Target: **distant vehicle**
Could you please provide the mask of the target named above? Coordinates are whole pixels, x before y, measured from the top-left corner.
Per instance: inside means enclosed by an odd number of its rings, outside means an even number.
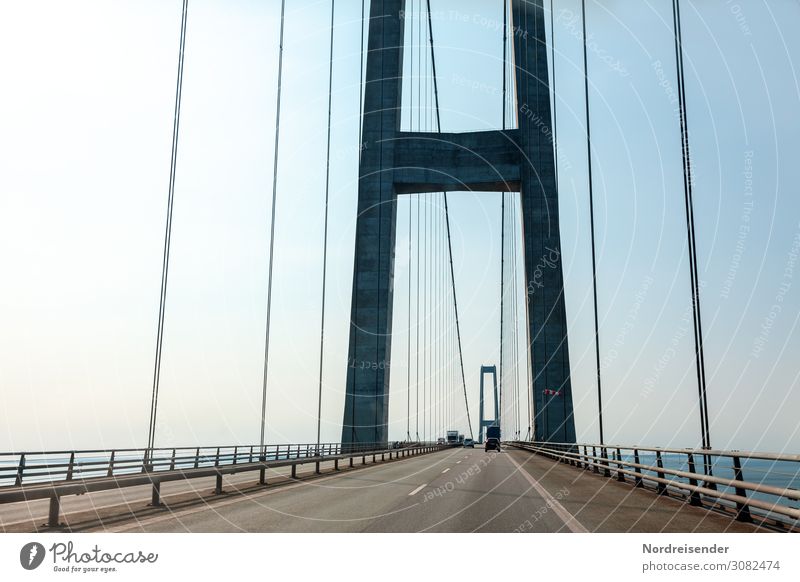
[[[459,444],[459,438],[458,431],[448,430],[446,434],[447,443],[454,446]]]
[[[491,450],[495,450],[500,452],[501,448],[500,447],[500,443],[499,439],[491,437],[486,439],[485,446],[485,451],[487,452]]]
[[[444,438],[440,437],[437,439],[437,443],[438,445],[442,445],[446,444],[446,442]]]
[[[393,441],[392,447],[393,449],[397,449],[402,448],[402,443],[399,441],[395,441],[394,443]]]
[[[458,437],[460,446],[461,445],[463,445],[464,440],[464,436],[463,434],[459,434]]]
[[[463,445],[466,449],[467,447],[471,448],[474,448],[474,443],[473,439],[467,438],[463,440]]]
[[[488,439],[492,438],[497,439],[499,442],[501,437],[500,430],[500,426],[488,426],[486,429],[486,438]]]

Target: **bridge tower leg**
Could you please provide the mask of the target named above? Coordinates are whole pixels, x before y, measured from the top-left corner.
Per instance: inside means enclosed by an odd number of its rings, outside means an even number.
[[[387,443],[388,398],[392,327],[393,279],[397,196],[401,194],[466,190],[520,192],[531,355],[533,366],[533,398],[537,419],[535,440],[575,442],[562,271],[557,190],[552,132],[544,13],[541,0],[512,0],[510,31],[514,40],[518,129],[432,135],[400,131],[405,0],[371,0],[359,177],[359,187],[347,376],[342,435],[342,444]],[[558,398],[544,399],[544,389],[559,391]]]
[[[387,443],[389,371],[391,344],[394,256],[396,217],[396,195],[393,179],[395,136],[400,127],[405,0],[371,0],[361,142],[354,269],[351,308],[348,366],[342,437],[342,444]]]
[[[531,353],[535,423],[535,441],[575,442],[575,437],[560,239],[558,194],[552,124],[545,19],[542,0],[512,0],[512,22],[508,34],[513,34],[516,70],[516,99],[520,149],[522,154],[520,184],[523,231],[524,257],[527,287],[530,349]],[[545,399],[544,389],[556,390],[561,396]],[[544,405],[549,408],[544,415]]]

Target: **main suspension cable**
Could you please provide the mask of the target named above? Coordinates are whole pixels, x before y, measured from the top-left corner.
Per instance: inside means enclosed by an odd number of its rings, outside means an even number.
[[[165,239],[163,252],[159,307],[153,379],[146,457],[151,458],[154,444],[157,416],[158,395],[160,386],[160,379],[163,345],[163,339],[166,299],[169,265],[176,171],[183,75],[184,66],[188,0],[183,0],[182,8],[177,77],[170,165],[167,212],[165,231]]]

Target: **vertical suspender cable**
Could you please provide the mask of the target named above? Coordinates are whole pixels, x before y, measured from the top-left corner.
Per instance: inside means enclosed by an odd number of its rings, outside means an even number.
[[[362,143],[363,116],[364,82],[364,46],[365,24],[365,4],[366,0],[362,0],[361,9],[360,65],[359,99],[359,133],[358,137],[359,141],[359,159],[363,150]]]
[[[359,106],[358,114],[359,116],[359,127],[358,134],[359,146],[359,163],[364,152],[363,130],[364,102],[364,71],[365,67],[364,52],[365,28],[365,0],[362,0],[361,9],[360,55]],[[352,383],[350,387],[350,395],[351,401],[350,406],[351,414],[350,423],[351,439],[357,442],[357,435],[355,431],[355,410],[356,406],[355,395],[355,374],[352,374]],[[358,270],[359,262],[359,256],[356,252],[355,265],[355,269]],[[356,308],[358,304],[357,295],[355,295],[353,300]],[[359,187],[361,177],[359,172]]]
[[[416,331],[416,395],[415,400],[416,410],[415,414],[416,436],[416,441],[420,442],[419,421],[419,390],[420,368],[419,358],[420,352],[420,329],[422,324],[420,319],[421,272],[421,256],[420,251],[422,244],[420,236],[420,223],[422,216],[421,208],[422,198],[420,194],[416,194],[417,210],[417,226],[416,230],[417,240],[417,267],[416,322],[417,326]],[[412,0],[412,51],[413,49],[413,35],[414,27],[416,23],[417,35],[417,74],[421,76],[421,57],[422,53],[421,42],[421,9],[415,11],[416,1]],[[417,120],[417,131],[421,131],[421,79],[417,79],[417,102],[416,106]],[[411,91],[412,111],[412,131],[413,129],[413,115],[414,111],[413,100],[413,84]],[[423,383],[425,373],[423,364]],[[413,51],[412,53],[412,67],[413,65]],[[423,403],[423,415],[424,413],[424,401]],[[417,23],[413,22],[416,17]],[[423,434],[424,432],[424,421],[423,423]],[[412,82],[414,78],[412,73]]]
[[[332,107],[333,60],[334,40],[334,30],[335,0],[331,0],[330,44],[329,55],[328,113],[327,118],[326,174],[325,193],[323,250],[322,290],[321,305],[320,344],[319,365],[318,394],[317,429],[317,449],[319,449],[321,436],[321,415],[323,380],[324,346],[325,314],[327,261],[328,231],[329,203],[330,168],[331,127]]]
[[[423,330],[423,432],[423,440],[427,441],[427,407],[428,403],[427,396],[427,366],[428,328],[427,324],[428,304],[428,296],[427,292],[428,278],[428,195],[424,194],[424,220],[423,235],[424,247],[423,258],[424,262],[423,273],[423,316],[422,320]]]
[[[267,301],[264,362],[263,375],[260,444],[263,454],[265,443],[266,415],[266,402],[268,381],[271,313],[274,255],[275,229],[279,151],[280,123],[284,39],[285,11],[285,0],[282,0],[281,5],[279,43],[279,57],[277,83],[276,114],[276,120],[274,152],[271,217]]]
[[[599,339],[599,331],[597,291],[596,256],[593,190],[592,165],[591,138],[589,103],[588,67],[587,50],[586,21],[585,0],[582,0],[583,51],[584,68],[585,112],[587,144],[588,181],[590,216],[590,225],[592,261],[593,295],[595,343],[597,392],[598,396],[598,419],[600,444],[604,444],[603,418],[602,413],[602,396]]]
[[[553,129],[552,134],[552,138],[554,149],[554,164],[556,185],[558,186],[559,166],[557,151],[558,151],[557,138],[557,106],[556,83],[556,79],[555,58],[556,54],[554,20],[554,0],[551,0],[550,5],[551,42],[552,64],[551,68],[552,78],[552,88],[553,98],[552,111],[553,109],[552,119]]]
[[[164,248],[163,252],[159,309],[151,402],[147,446],[145,457],[149,459],[152,455],[154,444],[157,416],[158,394],[159,390],[163,344],[163,337],[171,239],[172,220],[174,203],[174,195],[181,102],[188,6],[188,0],[183,0],[182,7],[175,103],[173,125],[167,211]]]
[[[473,428],[471,422],[465,376],[463,358],[463,354],[458,313],[457,298],[455,284],[453,260],[447,193],[444,191],[443,196],[448,248],[448,255],[450,267],[451,290],[453,295],[454,313],[462,382],[470,438],[474,438]],[[431,59],[433,83],[435,100],[435,111],[437,132],[441,132],[441,125],[437,78],[436,73],[434,48],[430,4],[430,0],[427,0],[428,26],[431,50]]]
[[[407,332],[408,336],[407,353],[407,433],[406,437],[407,441],[411,441],[410,428],[411,372],[411,336],[412,330],[411,326],[412,268],[412,235],[413,231],[412,216],[412,196],[408,197],[409,202],[408,206],[409,210],[408,271],[408,319]],[[409,130],[413,130],[413,112],[414,74],[414,35],[413,18],[411,18],[409,27],[411,32],[410,53],[410,73],[409,78],[410,82],[409,93],[410,100],[409,115]],[[413,14],[413,2],[412,4],[412,16]]]
[[[416,338],[415,345],[416,353],[415,357],[416,371],[416,377],[415,388],[416,390],[415,403],[416,408],[415,413],[415,425],[416,441],[420,441],[419,428],[419,373],[420,369],[419,364],[420,330],[420,252],[421,245],[420,234],[421,205],[420,194],[415,195],[417,209],[416,236],[417,243],[416,247],[416,285],[417,289],[416,296]]]
[[[694,326],[696,366],[701,424],[701,439],[703,448],[711,448],[708,413],[702,327],[701,321],[699,279],[697,264],[696,240],[693,205],[693,190],[686,104],[681,21],[679,0],[673,0],[674,31],[679,101],[680,125],[681,133],[687,232],[689,252],[690,275],[692,291],[692,303]],[[706,472],[710,473],[711,468],[707,456],[704,463]]]
[[[420,368],[419,363],[420,341],[420,274],[421,256],[420,252],[421,246],[420,232],[421,214],[421,199],[420,194],[415,194],[417,215],[416,228],[416,238],[417,242],[416,263],[416,334],[415,347],[416,351],[415,358],[416,369],[415,396],[415,437],[416,441],[420,441],[419,424],[419,376]],[[413,82],[414,78],[412,72],[411,104],[412,102],[411,112],[412,116],[411,121],[411,128],[413,131],[413,116],[414,112],[413,97]],[[413,49],[414,11],[414,0],[412,0],[412,17],[411,21],[412,29],[412,51]],[[420,83],[417,81],[417,107],[419,107],[419,89]],[[420,48],[418,47],[417,61],[419,74],[420,52]],[[419,131],[420,125],[420,117],[418,113],[417,118],[417,128]],[[412,53],[412,68],[413,66],[413,51]],[[419,33],[417,36],[419,43]],[[417,28],[419,32],[419,24]]]
[[[501,412],[501,418],[503,411],[502,409],[504,392],[503,388],[504,384],[504,288],[505,231],[505,201],[506,195],[504,191],[501,194],[501,258],[500,281],[500,351],[499,374],[499,408]],[[483,429],[479,427],[481,434],[478,436],[483,437]]]
[[[407,431],[406,440],[411,441],[410,428],[410,410],[411,388],[411,309],[412,283],[411,259],[412,255],[412,231],[413,227],[412,220],[412,207],[411,198],[409,198],[408,209],[409,216],[408,247],[408,300],[407,323]]]
[[[500,407],[502,407],[503,396],[504,372],[504,296],[505,292],[504,285],[505,229],[505,207],[506,193],[501,191],[501,258],[500,281],[500,348],[499,379]],[[503,0],[504,5],[503,18],[503,64],[502,87],[503,100],[502,107],[502,129],[506,130],[506,101],[507,83],[506,72],[507,50],[507,0]],[[483,436],[483,428],[479,427],[481,433],[479,437]]]
[[[433,335],[434,341],[432,344],[433,353],[432,358],[433,365],[434,405],[434,418],[432,438],[439,434],[439,369],[438,346],[439,339],[438,312],[438,301],[439,287],[438,283],[439,267],[439,231],[438,212],[434,214],[434,224],[433,273],[434,277],[433,282],[434,289],[433,294],[433,306],[432,313]],[[437,205],[438,204],[434,204],[433,208],[438,211]],[[436,200],[435,194],[433,199]]]

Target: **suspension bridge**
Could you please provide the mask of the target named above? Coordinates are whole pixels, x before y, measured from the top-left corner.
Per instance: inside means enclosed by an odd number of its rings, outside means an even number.
[[[305,443],[268,443],[272,352],[277,341],[272,324],[279,215],[282,102],[287,6],[281,1],[275,117],[259,442],[232,444],[188,443],[184,446],[159,446],[159,403],[175,203],[186,41],[191,25],[191,0],[182,0],[170,167],[148,435],[139,448],[65,450],[56,443],[49,449],[0,453],[0,527],[6,531],[525,531],[536,532],[647,531],[741,532],[798,529],[800,454],[715,449],[712,445],[686,94],[680,0],[671,0],[685,226],[693,348],[698,442],[694,448],[605,442],[598,285],[597,257],[586,7],[582,0],[581,27],[591,266],[597,441],[578,442],[574,413],[560,219],[555,55],[552,1],[512,0],[503,3],[501,128],[457,133],[443,128],[432,0],[362,0],[357,201],[347,359],[340,439],[332,444],[322,440],[326,345],[331,341],[327,297],[332,154],[336,1],[330,2],[325,178],[319,339],[305,363],[317,366],[316,434]],[[497,192],[501,204],[498,361],[474,363],[464,357],[465,328],[454,259],[452,197],[454,192]],[[398,354],[404,354],[405,424],[402,438],[390,434],[389,403]],[[481,443],[486,425],[500,426],[503,442],[500,453],[467,448],[443,437],[451,428]],[[407,242],[406,305],[398,305],[397,241]],[[468,382],[468,368],[481,366],[480,411],[469,409],[478,388]],[[492,373],[494,390],[484,390],[484,373]],[[407,317],[400,335],[396,311]]]

